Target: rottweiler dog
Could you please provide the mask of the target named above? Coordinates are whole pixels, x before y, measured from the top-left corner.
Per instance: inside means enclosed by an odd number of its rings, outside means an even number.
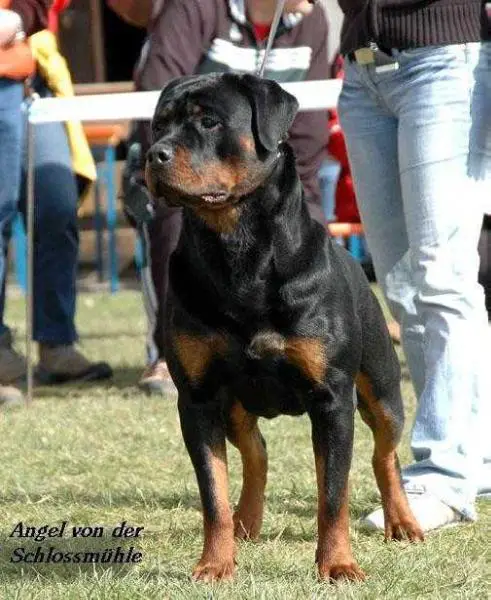
[[[209,74],[173,79],[161,93],[152,123],[153,143],[146,157],[146,181],[154,201],[183,208],[183,228],[178,246],[171,259],[166,335],[167,363],[179,393],[178,405],[182,434],[197,476],[204,516],[204,551],[192,574],[199,580],[229,579],[234,573],[234,538],[257,538],[261,528],[267,472],[266,445],[258,427],[258,417],[308,414],[311,421],[318,492],[318,538],[316,561],[321,579],[363,579],[364,575],[352,556],[348,527],[348,478],[352,454],[355,408],[371,429],[374,437],[373,467],[385,512],[385,538],[423,540],[423,533],[410,510],[401,482],[396,449],[404,423],[399,364],[380,308],[359,265],[309,215],[287,135],[298,108],[296,99],[275,82],[249,75]],[[233,515],[228,500],[226,438],[240,450],[243,467],[243,485],[237,509]]]

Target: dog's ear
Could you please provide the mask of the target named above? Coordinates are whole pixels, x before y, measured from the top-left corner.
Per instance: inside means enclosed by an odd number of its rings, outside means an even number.
[[[245,94],[251,103],[253,134],[266,151],[273,152],[280,142],[286,139],[289,130],[292,124],[299,106],[295,97],[284,90],[277,82],[247,74],[241,76],[241,84]]]

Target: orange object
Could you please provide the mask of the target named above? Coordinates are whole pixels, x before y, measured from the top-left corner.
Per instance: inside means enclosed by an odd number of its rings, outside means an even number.
[[[85,124],[83,127],[87,140],[92,145],[102,145],[117,146],[123,137],[125,131],[123,126],[119,124]]]
[[[25,40],[12,43],[14,44],[0,48],[0,77],[23,81],[25,79],[33,73],[35,68],[35,63],[28,44]],[[5,9],[10,9],[11,0],[0,0],[0,8]]]
[[[331,235],[336,238],[347,238],[354,235],[363,235],[363,227],[361,223],[336,222],[328,223],[326,227]]]
[[[28,44],[25,40],[0,49],[0,77],[22,81],[31,75],[35,69],[35,62]]]

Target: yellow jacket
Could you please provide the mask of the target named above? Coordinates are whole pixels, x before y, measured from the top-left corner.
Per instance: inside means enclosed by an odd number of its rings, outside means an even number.
[[[47,29],[32,35],[29,39],[32,52],[37,64],[39,72],[43,77],[47,85],[56,97],[73,97],[74,93],[70,72],[65,59],[59,52],[56,37]],[[72,161],[73,172],[92,183],[97,177],[95,163],[81,123],[77,121],[65,122]]]

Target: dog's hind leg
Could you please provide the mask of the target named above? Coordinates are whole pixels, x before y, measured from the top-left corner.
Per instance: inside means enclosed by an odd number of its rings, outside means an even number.
[[[401,437],[404,421],[404,413],[400,387],[400,367],[379,306],[374,296],[370,295],[368,302],[369,310],[363,313],[362,320],[363,342],[361,367],[356,379],[359,413],[372,430],[374,438],[374,450],[372,462],[376,479],[381,495],[384,514],[386,539],[408,539],[412,541],[424,540],[423,533],[410,508],[402,484],[398,459],[396,449]]]
[[[242,539],[254,539],[258,537],[262,525],[264,505],[264,494],[267,477],[267,454],[265,441],[261,434],[257,424],[258,418],[245,410],[240,402],[235,402],[231,409],[227,426],[227,436],[230,442],[239,449],[241,455],[243,471],[243,484],[238,506],[233,518],[235,537]]]
[[[235,550],[232,515],[228,497],[228,483],[225,432],[225,425],[220,408],[217,404],[211,406],[204,404],[193,404],[189,398],[183,399],[180,393],[178,404],[182,433],[196,473],[203,508],[204,530],[204,545],[201,558],[193,570],[193,578],[205,581],[211,581],[232,578],[234,571],[234,554]]]
[[[353,384],[345,381],[342,386],[337,386],[333,391],[336,395],[334,402],[339,406],[333,406],[333,400],[314,402],[309,414],[312,424],[312,435],[315,457],[318,492],[318,543],[316,555],[319,577],[325,580],[333,581],[338,579],[363,580],[365,576],[353,557],[349,537],[348,480],[352,453],[354,429]]]
[[[375,387],[367,374],[360,372],[356,379],[358,398],[358,407],[363,420],[371,427],[374,437],[374,451],[372,461],[374,472],[381,495],[384,513],[385,529],[385,539],[391,539],[417,541],[424,539],[422,531],[411,511],[402,485],[398,458],[396,448],[400,438],[402,429],[402,422],[393,411],[394,405],[401,403],[399,385],[386,394],[379,394],[375,392]]]

